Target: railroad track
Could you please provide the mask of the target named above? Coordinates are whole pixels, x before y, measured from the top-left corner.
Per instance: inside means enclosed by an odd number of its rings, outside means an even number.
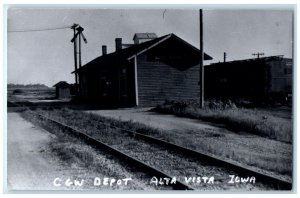
[[[154,175],[159,177],[168,178],[172,178],[171,176],[156,168],[145,163],[140,160],[130,156],[125,153],[110,146],[92,137],[73,128],[57,121],[34,112],[30,112],[37,116],[50,122],[64,129],[64,132],[68,132],[69,134],[78,138],[88,144],[97,149],[101,149],[102,151],[106,151],[122,160],[126,161],[128,165],[134,166],[136,168],[142,172],[146,172],[149,175]],[[190,186],[179,181],[175,181],[177,182],[171,185],[172,189],[177,190],[194,190],[194,188]],[[22,106],[12,102],[10,102],[10,106],[19,108],[15,110],[21,111],[25,109],[23,105]],[[166,189],[170,189],[170,186],[167,186]]]
[[[215,157],[186,148],[146,135],[107,124],[103,123],[108,126],[118,129],[125,133],[129,134],[136,139],[143,140],[153,144],[159,145],[167,149],[182,153],[187,157],[196,158],[201,161],[204,161],[210,165],[221,167],[226,169],[233,170],[235,175],[245,176],[254,176],[259,184],[260,183],[266,184],[274,189],[285,190],[291,190],[292,184],[289,182],[276,177],[267,175],[263,173],[257,172],[246,167],[241,166],[232,162],[225,161]],[[38,115],[45,119],[62,127],[73,135],[96,147],[109,152],[123,159],[127,160],[133,165],[140,168],[141,170],[149,172],[151,174],[161,177],[172,178],[172,175],[167,173],[152,166],[119,150],[90,136],[71,127],[42,115]],[[174,189],[187,190],[194,190],[195,188],[182,182],[178,181],[176,185],[174,185]]]
[[[173,177],[164,172],[148,164],[121,151],[112,147],[107,144],[96,139],[71,127],[52,119],[39,114],[34,114],[41,118],[46,120],[62,128],[63,128],[64,132],[68,132],[69,134],[78,138],[88,144],[97,149],[101,149],[103,151],[108,152],[113,155],[124,161],[130,165],[135,167],[141,171],[154,176],[165,178],[171,178]],[[171,185],[171,187],[175,190],[196,190],[191,186],[179,181],[175,181],[177,182]]]
[[[162,148],[169,150],[173,152],[181,153],[188,158],[192,158],[201,161],[205,161],[207,164],[215,166],[220,167],[233,171],[237,175],[255,176],[257,182],[264,184],[267,186],[271,186],[271,189],[288,190],[292,190],[292,183],[275,176],[271,176],[264,173],[258,172],[249,168],[234,162],[226,161],[215,156],[210,155],[196,151],[173,144],[165,141],[161,139],[159,139],[146,135],[133,131],[125,129],[109,124],[102,122],[102,124],[108,127],[113,128],[126,134],[137,140],[148,142],[149,144],[158,145]],[[150,165],[142,160],[127,154],[119,149],[101,141],[100,140],[78,130],[45,116],[37,114],[40,117],[56,125],[62,127],[66,131],[75,136],[83,140],[87,143],[95,147],[105,151],[109,152],[118,157],[127,161],[132,165],[139,168],[143,171],[146,171],[150,174],[165,178],[172,178],[172,174],[167,173],[167,172],[157,168],[155,165]],[[195,190],[195,187],[187,184],[185,182],[177,181],[175,186],[174,184],[172,189],[187,190]]]
[[[242,164],[232,161],[226,161],[216,156],[211,155],[206,153],[204,153],[187,148],[168,142],[162,139],[160,139],[147,135],[130,130],[121,128],[113,125],[102,122],[102,124],[113,128],[118,129],[125,133],[132,135],[136,138],[144,140],[150,143],[153,143],[161,145],[169,149],[175,150],[184,153],[189,156],[195,157],[206,161],[210,163],[216,164],[223,167],[227,167],[229,169],[233,170],[240,175],[251,175],[256,177],[257,181],[270,184],[276,189],[291,190],[292,188],[292,183],[289,181],[283,179],[276,176],[270,176],[265,173],[257,171],[246,165]]]

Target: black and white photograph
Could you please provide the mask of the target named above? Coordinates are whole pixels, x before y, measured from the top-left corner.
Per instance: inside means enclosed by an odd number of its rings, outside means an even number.
[[[217,193],[281,192],[292,193],[295,189],[294,142],[294,98],[295,64],[294,51],[295,41],[294,30],[295,6],[258,7],[207,7],[199,5],[180,9],[170,6],[129,8],[97,6],[93,7],[67,6],[58,7],[32,5],[22,6],[12,5],[7,8],[6,24],[7,47],[7,114],[6,149],[6,186],[8,193],[28,191],[73,192],[77,191],[103,193],[129,192],[136,193],[178,192]]]

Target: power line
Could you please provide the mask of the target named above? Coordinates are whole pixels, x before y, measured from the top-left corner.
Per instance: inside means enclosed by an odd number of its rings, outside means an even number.
[[[44,31],[48,31],[59,30],[64,29],[68,29],[72,26],[67,26],[63,27],[51,28],[40,29],[36,29],[22,30],[8,30],[8,32],[31,32]]]

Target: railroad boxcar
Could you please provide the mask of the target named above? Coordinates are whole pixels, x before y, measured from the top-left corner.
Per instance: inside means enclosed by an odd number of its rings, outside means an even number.
[[[215,63],[205,66],[205,98],[216,98],[220,99],[229,98],[234,98],[249,99],[261,101],[286,100],[292,93],[292,59],[286,58],[282,56],[270,56],[270,57],[233,61],[227,62]]]

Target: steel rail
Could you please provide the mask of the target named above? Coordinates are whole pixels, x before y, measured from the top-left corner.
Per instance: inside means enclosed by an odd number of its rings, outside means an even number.
[[[256,179],[256,181],[273,186],[275,189],[286,190],[292,190],[292,183],[277,176],[272,176],[265,173],[254,170],[249,166],[232,161],[227,161],[216,156],[209,154],[197,151],[181,146],[168,142],[162,139],[160,139],[147,135],[130,130],[126,129],[99,121],[104,125],[117,129],[121,130],[121,131],[131,135],[135,138],[141,139],[150,143],[154,143],[164,147],[168,149],[172,149],[173,150],[198,159],[203,161],[203,160],[208,162],[215,166],[224,167],[228,169],[232,170],[237,173],[241,176],[243,175],[248,177],[249,176],[254,176]]]
[[[94,139],[94,138],[71,127],[65,124],[59,122],[48,117],[36,113],[34,114],[53,123],[69,132],[69,134],[74,136],[97,149],[103,150],[112,154],[122,159],[126,160],[127,163],[135,167],[140,169],[143,172],[145,172],[154,176],[158,176],[164,178],[168,178],[172,179],[172,176],[171,176],[166,173],[135,158],[128,155],[123,152],[108,145],[98,140]],[[169,185],[175,190],[195,190],[194,188],[177,180],[176,183]]]

